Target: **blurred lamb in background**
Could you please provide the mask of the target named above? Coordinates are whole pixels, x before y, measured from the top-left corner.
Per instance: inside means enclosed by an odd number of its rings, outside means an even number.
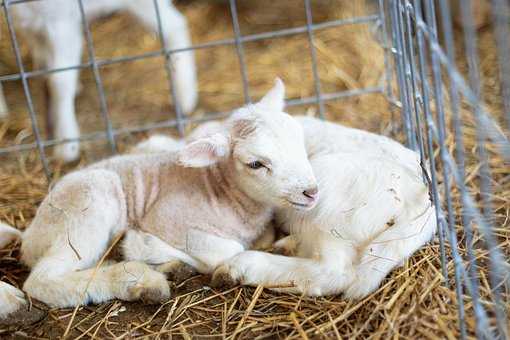
[[[4,118],[7,116],[8,110],[5,98],[4,96],[2,84],[0,82],[0,118]]]
[[[52,69],[69,67],[80,64],[83,50],[83,25],[78,1],[54,0],[52,1],[41,1],[17,4],[10,7],[13,14],[15,24],[24,34],[27,39],[34,64],[36,69]],[[79,129],[75,114],[75,97],[78,91],[79,70],[68,70],[70,71],[50,73],[47,78],[49,93],[49,114],[56,139],[75,139],[80,137]],[[88,21],[122,10],[128,11],[150,30],[158,33],[158,23],[154,2],[150,0],[89,0],[84,2],[84,11]],[[185,113],[192,111],[196,105],[198,97],[194,54],[191,50],[171,55],[172,69],[175,69],[174,77],[178,104]],[[157,0],[166,47],[171,50],[192,46],[186,18],[169,1]],[[73,141],[56,146],[54,156],[65,161],[75,160],[79,155],[79,141]],[[0,117],[4,117],[8,114],[3,92],[0,87]]]

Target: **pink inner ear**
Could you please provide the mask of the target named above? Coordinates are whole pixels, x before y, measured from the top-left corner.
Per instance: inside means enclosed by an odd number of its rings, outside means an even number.
[[[227,154],[228,150],[228,139],[224,136],[220,134],[216,134],[206,138],[200,139],[187,145],[184,149],[179,152],[178,163],[186,167],[205,167],[214,164]]]

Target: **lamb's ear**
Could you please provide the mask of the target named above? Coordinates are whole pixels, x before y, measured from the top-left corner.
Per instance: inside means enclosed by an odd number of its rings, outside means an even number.
[[[178,154],[178,163],[185,167],[195,167],[193,168],[205,167],[217,163],[219,160],[228,155],[230,148],[229,138],[223,134],[217,133],[207,137],[199,139],[185,146]]]
[[[285,104],[285,87],[283,82],[280,78],[276,78],[274,84],[273,88],[258,102],[258,105],[269,108],[269,109],[277,111],[283,111]]]

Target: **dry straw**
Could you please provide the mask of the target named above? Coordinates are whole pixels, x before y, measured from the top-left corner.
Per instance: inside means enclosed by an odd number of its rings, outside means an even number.
[[[165,339],[174,336],[187,339],[220,337],[242,339],[277,338],[360,338],[455,339],[459,336],[455,293],[442,283],[438,244],[433,243],[423,248],[390,275],[376,292],[360,301],[345,301],[341,296],[313,298],[275,293],[263,288],[238,287],[224,291],[207,288],[208,276],[198,276],[173,286],[173,298],[159,307],[115,301],[98,306],[87,306],[76,309],[49,310],[34,300],[35,305],[48,312],[44,319],[34,324],[0,328],[0,337],[13,334],[44,338],[56,338],[65,334],[69,338],[145,338]],[[323,91],[328,92],[378,86],[384,75],[383,51],[373,36],[373,27],[366,25],[352,25],[316,32],[315,39]],[[106,89],[109,108],[115,128],[173,118],[161,59],[154,59],[107,67],[101,71]],[[288,97],[312,96],[314,90],[306,34],[245,44],[251,95],[255,98],[263,94],[277,74],[287,82]],[[0,158],[0,219],[23,229],[28,226],[47,190],[42,168],[34,151]],[[229,109],[242,103],[241,81],[234,46],[197,51],[201,103],[196,115]],[[157,49],[159,40],[147,33],[128,15],[117,15],[92,24],[94,41],[99,58],[136,54]],[[393,112],[382,95],[376,94],[342,100],[326,104],[328,119],[382,133],[390,132],[392,118],[398,119],[398,112]],[[239,12],[243,34],[259,32],[305,24],[305,17],[300,1],[262,1],[241,2]],[[232,37],[232,30],[228,7],[221,2],[194,1],[180,6],[191,23],[194,42],[203,42]],[[494,192],[495,231],[505,256],[510,256],[510,174],[508,168],[491,148]],[[13,118],[0,123],[0,146],[32,141],[21,85],[13,83],[4,85]],[[481,29],[481,68],[485,77],[484,94],[491,111],[500,116],[501,101],[495,64],[496,55],[491,34]],[[82,75],[83,89],[77,101],[80,125],[85,133],[102,129],[92,74],[86,71]],[[361,1],[324,1],[314,1],[314,21],[318,21],[363,15],[368,12]],[[19,244],[0,251],[0,277],[20,287],[27,274],[27,269],[19,265]],[[466,147],[470,155],[467,168],[467,184],[476,195],[478,186],[474,126],[466,111],[464,123]],[[63,166],[53,162],[55,176],[105,155],[103,142],[89,142],[84,144],[84,157],[80,164]],[[7,41],[0,41],[1,66],[3,74],[17,71]],[[31,84],[41,124],[46,105],[42,80],[32,80]],[[487,270],[480,268],[482,304],[491,305]],[[466,319],[469,335],[474,336],[475,326],[471,299],[466,295]],[[487,254],[477,233],[475,251],[480,264],[487,263]],[[121,136],[120,145],[123,149],[145,135]],[[460,254],[465,254],[461,222],[457,221]],[[314,114],[315,107],[294,107],[291,112]],[[446,268],[453,279],[453,263],[450,259]],[[25,45],[24,58],[29,64],[28,51]],[[448,146],[453,149],[453,138],[449,135]],[[454,191],[455,203],[459,194]]]

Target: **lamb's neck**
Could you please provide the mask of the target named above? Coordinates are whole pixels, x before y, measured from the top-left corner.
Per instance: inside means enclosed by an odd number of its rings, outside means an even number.
[[[241,190],[235,181],[231,164],[220,163],[208,168],[205,171],[206,180],[210,189],[211,199],[222,201],[226,200],[229,204],[244,222],[251,225],[265,223],[267,222],[272,214],[273,210],[270,206],[262,204],[254,200]]]

